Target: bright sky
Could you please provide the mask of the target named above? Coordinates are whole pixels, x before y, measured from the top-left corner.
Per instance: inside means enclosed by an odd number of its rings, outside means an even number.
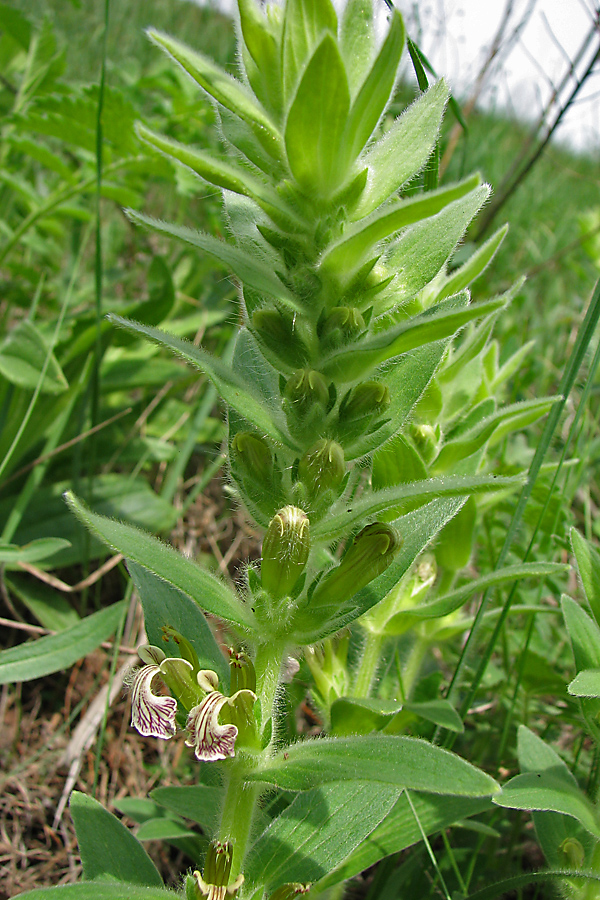
[[[533,8],[529,19],[509,54],[495,71],[482,98],[482,103],[507,107],[521,117],[532,118],[539,116],[553,89],[560,83],[583,43],[594,21],[600,22],[600,0],[513,0],[510,33],[529,8]],[[507,5],[507,0],[396,0],[396,5],[403,13],[411,37],[417,38],[436,71],[447,78],[458,95],[468,96]],[[600,150],[600,59],[556,132],[557,138],[576,146]],[[575,71],[581,76],[592,60],[600,45],[600,33],[598,29]],[[563,97],[570,94],[575,81],[570,80]]]

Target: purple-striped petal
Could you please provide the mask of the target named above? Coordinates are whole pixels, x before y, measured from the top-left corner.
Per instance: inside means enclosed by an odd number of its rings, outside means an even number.
[[[177,702],[173,697],[154,694],[151,689],[152,681],[160,671],[159,665],[145,665],[136,673],[132,688],[132,702],[131,725],[143,736],[151,736],[165,740],[174,736],[176,732],[175,716],[177,708]]]
[[[196,758],[202,761],[215,761],[235,756],[235,742],[238,732],[237,726],[230,724],[219,725],[218,717],[221,708],[229,699],[216,690],[208,693],[201,703],[190,711],[187,722],[187,728],[190,733],[189,738],[185,741],[187,746],[194,747]]]

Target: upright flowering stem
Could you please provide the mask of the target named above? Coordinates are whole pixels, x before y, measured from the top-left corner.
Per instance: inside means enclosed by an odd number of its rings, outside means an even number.
[[[261,702],[262,721],[263,727],[271,716],[275,717],[275,702],[281,679],[281,670],[285,654],[284,648],[270,644],[260,644],[257,648],[255,662],[257,685],[256,693]]]
[[[247,758],[239,757],[230,761],[225,779],[225,799],[219,831],[219,840],[224,842],[229,841],[233,844],[233,857],[231,873],[232,881],[241,874],[243,861],[258,800],[263,789],[260,785],[246,782],[249,770]]]

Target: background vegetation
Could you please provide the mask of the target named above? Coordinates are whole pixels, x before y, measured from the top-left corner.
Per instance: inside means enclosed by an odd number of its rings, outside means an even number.
[[[61,492],[71,486],[98,511],[145,527],[224,573],[259,553],[258,541],[230,501],[220,473],[223,427],[214,390],[156,347],[114,330],[102,318],[108,311],[126,315],[196,341],[226,356],[236,320],[235,287],[225,271],[206,257],[138,230],[123,217],[122,206],[133,206],[161,218],[218,233],[224,230],[218,196],[197,197],[196,184],[139,145],[132,127],[137,118],[182,141],[209,146],[217,140],[212,109],[144,39],[143,27],[154,24],[234,67],[234,32],[230,21],[214,10],[172,0],[113,3],[106,32],[104,4],[34,0],[0,5],[0,533],[2,649],[45,631],[60,631],[124,596],[128,579],[118,557],[109,558],[65,509]],[[75,878],[78,862],[68,815],[55,815],[66,779],[142,823],[149,809],[122,799],[127,795],[144,797],[166,774],[174,784],[194,780],[187,756],[128,735],[126,703],[117,698],[106,718],[106,693],[95,707],[92,701],[110,673],[123,673],[140,636],[139,615],[133,605],[122,635],[65,674],[18,685],[4,684],[1,699],[0,897]],[[600,267],[598,162],[550,145],[502,212],[512,229],[478,287],[487,296],[507,289],[523,272],[529,277],[496,327],[501,363],[529,340],[536,344],[509,388],[506,403],[555,394]],[[574,669],[559,613],[537,617],[512,615],[476,699],[476,712],[454,749],[484,769],[516,772],[515,722],[524,722],[559,750],[577,772],[599,773],[565,687]],[[541,866],[527,815],[500,809],[480,832],[454,830],[452,842],[435,845],[439,870],[430,869],[424,848],[402,867],[394,857],[357,883],[356,892],[372,899],[426,895],[441,873],[451,886],[467,865],[484,880]],[[598,379],[596,375],[533,552],[539,559],[569,560],[568,528],[573,523],[590,539],[600,539]],[[446,183],[477,169],[493,186],[499,184],[526,137],[526,128],[499,115],[474,113],[443,177]],[[178,835],[168,823],[151,849],[167,878],[186,866],[195,835]],[[514,504],[510,499],[484,518],[471,568],[496,557]],[[529,463],[539,435],[532,428],[497,446],[498,459],[517,469]],[[596,347],[594,341],[553,448],[554,460],[562,453]],[[522,603],[543,598],[556,607],[561,590],[577,593],[574,573],[569,584],[550,583],[519,588]],[[292,696],[306,733],[318,733],[320,723],[306,693]],[[443,670],[452,672],[460,647],[449,642],[433,649]],[[536,520],[551,476],[549,471],[526,515],[528,526]],[[410,99],[410,87],[400,86],[398,110]],[[17,558],[8,545],[23,546],[42,541]],[[104,77],[103,107],[99,108],[99,78]]]

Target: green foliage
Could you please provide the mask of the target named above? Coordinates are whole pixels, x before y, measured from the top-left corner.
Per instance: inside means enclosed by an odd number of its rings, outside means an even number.
[[[114,633],[123,614],[122,602],[82,618],[24,580],[21,567],[87,564],[109,548],[122,556],[142,604],[148,640],[133,686],[134,722],[142,733],[167,739],[184,728],[205,782],[188,788],[159,787],[150,799],[124,800],[119,808],[141,824],[137,839],[92,799],[74,793],[71,805],[87,883],[51,891],[82,898],[169,897],[139,841],[165,839],[198,865],[210,838],[204,871],[186,878],[187,897],[223,892],[254,900],[298,894],[309,881],[316,898],[383,859],[369,896],[426,896],[425,850],[434,861],[435,876],[465,896],[490,877],[478,849],[500,831],[472,818],[482,813],[507,832],[506,809],[531,809],[544,854],[556,871],[596,867],[597,797],[586,796],[564,761],[523,725],[519,732],[520,773],[500,790],[491,774],[512,745],[512,716],[527,718],[536,696],[562,685],[566,664],[542,600],[542,583],[559,593],[567,564],[540,561],[554,539],[563,547],[566,516],[542,463],[564,403],[552,378],[543,378],[545,396],[532,396],[540,354],[521,344],[528,295],[505,251],[515,243],[504,226],[478,247],[462,241],[491,190],[479,174],[437,182],[448,90],[442,79],[428,87],[427,62],[411,40],[408,46],[421,91],[401,112],[398,73],[405,37],[401,15],[393,10],[381,41],[376,41],[371,0],[349,0],[339,16],[328,0],[287,0],[283,7],[238,0],[238,68],[195,48],[155,27],[147,35],[167,55],[141,76],[125,53],[105,88],[65,81],[65,55],[49,19],[39,27],[8,5],[0,8],[6,80],[0,88],[3,223],[0,252],[11,308],[0,347],[0,512],[6,516],[0,551],[8,588],[43,624],[60,632],[0,653],[1,681],[32,678],[69,666]],[[232,585],[147,532],[166,535],[181,514],[173,501],[194,450],[217,439],[227,440],[229,491],[263,537],[263,562],[246,565]],[[576,702],[595,741],[600,697],[599,558],[591,543],[574,532],[573,547],[592,617],[570,597],[562,604],[577,671],[561,701],[573,721]],[[539,513],[540,559],[532,562],[514,534],[530,495],[525,525]],[[474,677],[459,641],[471,627],[469,642],[497,623]],[[592,336],[592,316],[580,334],[560,391],[570,392]],[[551,413],[530,470],[530,446],[505,440]],[[326,738],[307,737],[294,712],[307,693]],[[494,714],[465,729],[465,713],[482,691],[491,690]],[[513,584],[503,611],[483,609],[487,590]],[[91,270],[87,239],[100,212],[105,229]],[[529,632],[503,628],[515,593],[514,615],[528,616]],[[235,291],[222,272],[233,274],[241,305],[234,329],[227,321]],[[227,409],[227,427],[208,417],[218,395]],[[164,348],[192,365],[197,377],[161,355]],[[569,890],[584,898],[585,879],[569,877]],[[216,187],[222,196],[225,227],[216,200],[205,199]],[[516,490],[524,488],[505,542]],[[64,488],[76,518],[67,516],[61,497]],[[459,753],[438,747],[442,732]],[[480,611],[467,604],[485,590]],[[301,657],[295,679],[290,654]],[[161,678],[173,696],[157,693]],[[393,858],[413,844],[413,856]],[[160,470],[156,491],[147,483]],[[74,456],[60,455],[74,441]]]

